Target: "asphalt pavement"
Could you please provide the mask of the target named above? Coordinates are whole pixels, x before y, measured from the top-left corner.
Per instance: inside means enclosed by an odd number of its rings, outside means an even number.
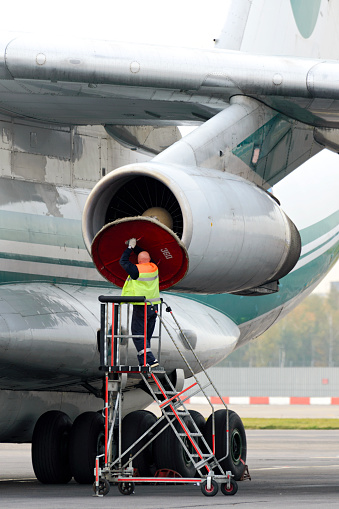
[[[92,487],[88,485],[79,485],[74,482],[64,485],[42,485],[35,479],[30,460],[30,446],[26,444],[0,444],[0,505],[2,509],[23,507],[27,509],[49,508],[54,509],[130,508],[135,505],[140,509],[154,509],[171,508],[175,509],[232,506],[249,508],[302,508],[339,507],[339,430],[332,431],[254,430],[247,430],[248,448],[248,465],[252,480],[240,482],[238,493],[233,496],[225,496],[219,491],[215,497],[205,497],[198,486],[159,485],[136,485],[134,494],[127,496],[121,495],[116,486],[112,486],[109,494],[101,498],[94,497]]]

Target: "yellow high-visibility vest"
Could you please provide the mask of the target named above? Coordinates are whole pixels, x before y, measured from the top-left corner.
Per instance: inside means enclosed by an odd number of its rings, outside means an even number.
[[[122,290],[122,296],[145,296],[148,301],[147,304],[160,304],[159,285],[159,276],[157,267],[154,263],[150,262],[148,263],[138,264],[136,265],[139,271],[139,277],[135,280],[128,276]],[[144,305],[144,303],[137,302],[132,304],[136,305]]]

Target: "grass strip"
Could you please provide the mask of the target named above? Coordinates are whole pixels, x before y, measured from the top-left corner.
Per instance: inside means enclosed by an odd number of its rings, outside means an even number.
[[[339,429],[339,419],[294,419],[272,418],[242,418],[245,429],[277,429],[312,430],[317,429],[321,430],[330,429]]]

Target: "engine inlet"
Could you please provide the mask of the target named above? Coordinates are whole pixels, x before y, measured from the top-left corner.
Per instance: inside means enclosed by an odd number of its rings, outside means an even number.
[[[117,191],[109,202],[105,218],[105,224],[113,222],[119,219],[130,217],[141,216],[155,217],[171,229],[181,240],[183,232],[183,218],[179,204],[176,198],[169,188],[157,179],[146,176],[139,176],[125,182]]]

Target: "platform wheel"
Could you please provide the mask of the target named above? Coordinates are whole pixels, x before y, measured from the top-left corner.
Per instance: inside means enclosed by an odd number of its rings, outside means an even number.
[[[118,489],[122,495],[130,495],[135,492],[134,491],[135,487],[135,483],[133,482],[122,482],[118,483]]]
[[[210,489],[208,489],[207,484],[207,480],[205,481],[203,481],[200,486],[203,494],[208,497],[215,496],[218,492],[218,484],[216,481],[212,480]]]
[[[228,489],[227,484],[228,483],[221,484],[220,488],[222,493],[227,496],[231,496],[236,494],[238,490],[238,486],[237,482],[233,479],[231,479],[230,482],[230,486]]]
[[[100,479],[99,482],[98,490],[98,494],[104,496],[108,494],[110,490],[110,483],[105,479]],[[95,481],[93,484],[93,490],[96,495],[97,492],[97,487]]]

